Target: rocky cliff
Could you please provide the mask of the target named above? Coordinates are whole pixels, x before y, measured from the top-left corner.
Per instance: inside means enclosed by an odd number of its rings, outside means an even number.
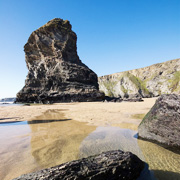
[[[174,60],[169,61],[162,63],[154,64],[154,65],[138,69],[113,74],[100,77],[99,78],[99,82],[100,90],[101,90],[108,96],[116,97],[123,96],[121,97],[127,96],[131,94],[139,94],[143,97],[151,97],[158,96],[162,94],[169,94],[173,93],[180,94],[180,59],[176,59]]]
[[[75,33],[71,29],[71,24],[67,20],[65,21],[59,18],[55,18],[32,33],[24,47],[26,63],[29,71],[23,88],[17,95],[17,102],[59,102],[82,101],[90,101],[101,100],[103,97],[103,93],[100,93],[98,89],[97,75],[84,64],[82,63],[77,54],[77,49],[76,45],[77,37]]]

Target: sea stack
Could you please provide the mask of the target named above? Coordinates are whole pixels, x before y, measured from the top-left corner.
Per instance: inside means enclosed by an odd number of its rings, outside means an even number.
[[[104,94],[99,92],[99,89],[97,75],[90,69],[86,65],[82,63],[77,54],[77,48],[76,44],[77,38],[76,34],[72,31],[70,22],[59,18],[55,18],[49,22],[32,33],[24,47],[26,63],[29,71],[25,81],[25,85],[21,91],[17,95],[16,102],[27,102],[31,103],[35,102],[39,103],[40,102],[45,103],[62,102],[85,101],[95,101],[104,99]]]

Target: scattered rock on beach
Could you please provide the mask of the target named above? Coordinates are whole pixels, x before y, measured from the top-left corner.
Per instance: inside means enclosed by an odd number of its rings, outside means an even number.
[[[141,96],[138,94],[132,94],[128,95],[123,97],[124,98],[120,97],[113,97],[105,96],[105,101],[103,102],[120,102],[124,101],[131,102],[142,102],[143,101],[142,96]]]
[[[144,139],[156,141],[156,142],[164,144],[168,148],[174,148],[172,149],[180,148],[180,95],[172,94],[168,94],[170,95],[162,95],[157,99],[155,104],[152,108],[144,118],[138,128],[139,137]]]
[[[148,166],[135,155],[129,152],[125,152],[118,150],[114,151],[111,151],[102,153],[102,154],[78,160],[65,163],[58,166],[46,169],[32,173],[24,175],[21,176],[13,180],[28,180],[32,179],[51,180],[59,179],[64,180],[71,179],[82,180],[111,180],[109,179],[117,180],[122,179],[131,180],[135,180],[139,178],[139,180],[144,180],[142,179],[146,177],[147,180],[152,180],[149,170],[148,171]]]
[[[43,103],[62,102],[85,101],[91,101],[102,100],[104,97],[104,93],[99,92],[99,89],[97,75],[90,69],[86,65],[82,63],[77,54],[77,49],[76,44],[77,38],[76,34],[72,31],[70,22],[67,20],[63,20],[59,18],[55,18],[43,26],[33,32],[32,33],[24,47],[26,61],[27,67],[29,71],[23,88],[17,95],[16,101],[19,102],[32,103],[37,102]]]

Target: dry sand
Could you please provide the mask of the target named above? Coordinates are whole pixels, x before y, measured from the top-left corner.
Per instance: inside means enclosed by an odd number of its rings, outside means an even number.
[[[90,125],[101,126],[118,126],[132,129],[136,129],[143,118],[139,119],[132,117],[138,114],[141,116],[147,113],[154,104],[157,98],[148,98],[141,102],[126,102],[116,103],[108,102],[110,103],[100,102],[92,102],[70,103],[61,103],[50,105],[43,105],[21,106],[0,106],[0,122],[17,121],[21,121],[34,119],[35,117],[40,115],[44,113],[48,110],[60,110],[64,114],[65,118],[72,119],[81,122],[86,122]]]

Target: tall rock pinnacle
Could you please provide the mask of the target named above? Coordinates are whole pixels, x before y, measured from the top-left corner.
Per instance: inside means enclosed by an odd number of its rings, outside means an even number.
[[[32,33],[24,47],[26,61],[27,67],[29,71],[23,88],[17,95],[17,102],[60,102],[83,101],[90,101],[101,100],[104,94],[99,92],[99,89],[97,79],[97,75],[84,64],[82,63],[77,54],[77,49],[76,45],[77,37],[75,33],[71,29],[71,24],[67,20],[65,21],[59,18],[55,18]]]

